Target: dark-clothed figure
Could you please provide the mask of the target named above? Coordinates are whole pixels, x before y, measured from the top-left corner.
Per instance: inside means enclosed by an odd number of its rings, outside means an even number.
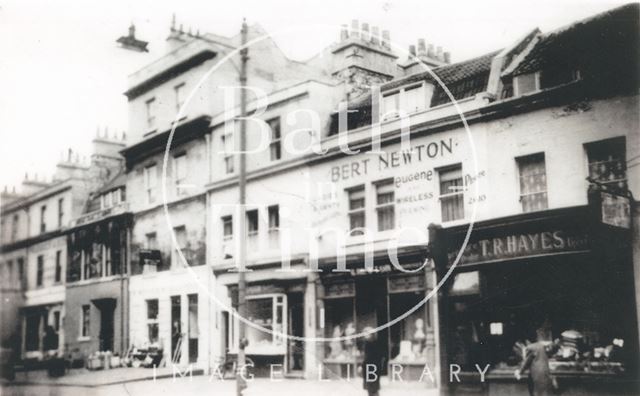
[[[378,396],[380,388],[380,378],[382,369],[384,362],[384,357],[381,348],[377,341],[374,333],[368,331],[374,330],[369,328],[364,330],[364,332],[369,334],[365,337],[364,348],[364,357],[362,367],[363,386],[365,390],[367,390],[369,396]]]
[[[539,329],[537,342],[531,344],[526,347],[525,357],[520,367],[515,374],[517,378],[520,378],[521,372],[525,370],[529,369],[529,379],[528,383],[529,389],[530,396],[544,396],[552,394],[554,389],[554,381],[550,372],[549,361],[549,357],[555,350],[557,346],[557,342],[552,344],[544,340],[544,332]]]

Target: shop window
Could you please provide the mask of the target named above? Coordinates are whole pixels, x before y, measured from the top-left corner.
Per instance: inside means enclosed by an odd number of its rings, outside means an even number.
[[[324,336],[333,340],[326,344],[325,353],[325,360],[332,362],[353,362],[358,353],[357,347],[354,339],[334,340],[336,338],[354,335],[356,330],[355,284],[352,282],[334,283],[325,285],[325,291],[324,308],[320,312],[319,324],[321,328],[324,328]]]
[[[376,209],[377,215],[378,231],[390,230],[395,228],[395,211],[394,184],[392,179],[382,182],[376,183]]]
[[[278,355],[286,353],[286,345],[284,335],[286,331],[286,322],[285,318],[286,308],[286,296],[282,294],[276,294],[267,296],[252,296],[248,297],[246,302],[247,318],[251,322],[268,330],[267,332],[250,326],[246,327],[248,344],[247,353],[259,355]]]
[[[46,232],[46,212],[47,208],[46,205],[42,205],[40,209],[40,233],[42,233]]]
[[[281,157],[281,129],[280,118],[279,117],[266,121],[270,129],[270,141],[269,145],[270,153],[270,160],[273,161],[279,160]]]
[[[62,259],[61,254],[62,256],[62,251],[58,250],[57,252],[56,250],[55,261],[55,282],[57,283],[61,282],[62,274]]]
[[[626,160],[625,149],[625,139],[622,137],[595,142],[585,145],[588,157],[589,179],[607,187],[619,190],[626,190],[627,186]]]
[[[428,312],[426,308],[429,304],[424,304],[418,309],[389,329],[390,349],[391,363],[427,363],[426,333],[429,325],[428,318]],[[390,319],[393,320],[403,315],[421,302],[424,298],[424,292],[414,291],[416,292],[395,292],[389,294],[389,311]]]
[[[352,236],[364,234],[364,228],[366,224],[365,219],[365,190],[364,186],[358,186],[358,187],[347,190],[348,198],[348,205],[349,231]]]
[[[440,185],[440,198],[442,222],[445,222],[457,220],[464,218],[464,190],[462,170],[461,165],[458,165],[446,168],[439,171]]]
[[[44,257],[43,255],[39,255],[38,257],[37,255],[37,265],[36,282],[36,286],[40,287],[41,286],[43,285],[44,267]]]
[[[147,202],[150,204],[155,202],[157,191],[156,192],[157,184],[157,166],[154,164],[144,168],[144,179],[145,187],[147,198]]]
[[[221,135],[221,143],[223,154],[224,165],[226,174],[234,173],[234,166],[233,145],[233,135],[230,133]]]
[[[81,336],[82,338],[86,338],[90,337],[90,305],[82,305],[81,310]]]
[[[64,198],[59,198],[58,201],[58,228],[60,228],[63,226],[64,212]]]
[[[184,195],[187,191],[184,185],[186,181],[187,177],[187,158],[186,153],[181,153],[181,154],[174,156],[174,162],[173,160],[174,168],[174,175],[177,195]]]
[[[25,321],[26,326],[25,333],[25,349],[27,352],[34,351],[38,351],[40,348],[40,339],[42,331],[40,328],[41,325],[42,315],[39,311],[32,312],[27,312]]]
[[[529,212],[547,209],[548,205],[547,198],[547,185],[544,153],[540,153],[521,157],[516,159],[519,171],[520,196],[520,200],[523,212]]]
[[[150,299],[146,300],[147,320],[147,334],[149,343],[153,344],[158,342],[159,338],[159,331],[158,316],[159,312],[158,299]]]
[[[458,273],[454,276],[454,280],[450,289],[449,294],[452,296],[460,296],[475,295],[480,294],[480,288],[479,271],[473,271],[471,272]]]

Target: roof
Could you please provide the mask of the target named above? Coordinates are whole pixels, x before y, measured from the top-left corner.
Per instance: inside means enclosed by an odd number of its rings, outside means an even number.
[[[629,4],[604,12],[562,28],[542,35],[541,40],[514,70],[512,75],[519,75],[538,71],[547,68],[561,65],[589,67],[600,66],[615,66],[611,63],[621,64],[626,59],[633,61],[638,59],[637,43],[638,39],[638,18],[640,11],[640,4]]]

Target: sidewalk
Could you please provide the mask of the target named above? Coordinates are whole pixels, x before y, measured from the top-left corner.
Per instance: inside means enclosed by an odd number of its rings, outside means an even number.
[[[4,385],[35,385],[58,386],[93,387],[140,381],[154,380],[154,370],[149,368],[130,368],[117,368],[106,370],[70,369],[64,376],[55,378],[49,377],[46,370],[40,370],[17,372],[14,382],[3,382]],[[163,367],[155,369],[155,376],[156,380],[173,377],[173,371],[171,367]],[[204,374],[203,370],[194,368],[193,373],[194,376]]]

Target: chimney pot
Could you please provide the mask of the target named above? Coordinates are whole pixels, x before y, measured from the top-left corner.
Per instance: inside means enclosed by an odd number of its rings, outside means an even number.
[[[360,33],[359,22],[357,19],[353,19],[355,20],[352,20],[351,36],[356,38],[360,37]]]
[[[373,44],[378,45],[379,43],[379,36],[380,34],[378,26],[372,26],[372,30],[371,41]]]
[[[340,37],[341,41],[344,41],[348,39],[349,35],[348,26],[345,24],[343,24],[341,28]]]
[[[362,25],[362,38],[364,41],[368,41],[370,40],[369,29],[369,24],[365,22],[363,22]]]
[[[417,51],[418,49],[418,54],[422,54],[426,53],[426,44],[425,39],[421,38],[419,38],[418,41],[418,46]]]
[[[387,30],[382,30],[382,46],[388,48],[389,48],[390,44],[390,32]]]
[[[416,46],[414,45],[409,45],[409,46],[410,60],[411,58],[416,56]]]

